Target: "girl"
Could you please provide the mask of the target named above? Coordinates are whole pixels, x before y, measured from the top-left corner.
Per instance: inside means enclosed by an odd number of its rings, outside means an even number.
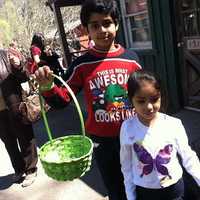
[[[60,64],[59,60],[58,60],[60,56],[52,49],[51,50],[51,46],[46,44],[47,43],[45,38],[43,34],[41,33],[35,33],[32,39],[30,51],[31,51],[32,62],[30,61],[29,73],[32,74],[39,68],[37,67],[41,67],[45,65],[49,66],[52,71],[57,75],[60,76],[64,74],[65,72],[65,71]],[[58,85],[61,85],[60,81],[56,80],[55,79],[55,83]]]
[[[149,199],[158,200],[182,200],[184,192],[184,186],[182,178],[182,169],[177,156],[177,152],[181,156],[183,165],[187,171],[187,172],[191,174],[200,187],[200,163],[196,154],[188,144],[188,139],[184,127],[179,119],[169,116],[160,112],[161,108],[161,101],[163,101],[163,96],[160,83],[152,73],[142,70],[131,74],[128,81],[128,95],[130,100],[135,108],[136,115],[133,117],[123,122],[121,129],[120,138],[121,149],[120,154],[121,166],[124,178],[126,193],[128,200],[145,200]]]
[[[45,60],[44,62],[46,56],[44,51],[45,49],[45,39],[43,34],[41,33],[35,33],[33,36],[31,43],[31,47],[30,49],[32,60],[32,62],[30,62],[29,71],[31,74],[35,72],[37,69],[37,68],[46,64],[47,64]]]

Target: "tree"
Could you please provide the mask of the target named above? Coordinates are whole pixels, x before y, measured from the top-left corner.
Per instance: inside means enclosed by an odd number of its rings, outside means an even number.
[[[20,44],[26,48],[30,46],[31,39],[34,32],[41,32],[45,33],[48,29],[48,28],[54,24],[54,19],[53,14],[49,8],[45,6],[45,1],[43,0],[20,0],[16,1],[12,0],[6,0],[0,10],[0,19],[4,20],[9,24],[10,28],[10,33],[9,34],[11,38],[10,39],[14,38],[17,39]],[[5,41],[6,43],[9,41]]]
[[[56,33],[57,27],[55,23],[54,14],[50,8],[46,4],[46,0],[4,0],[2,4],[2,0],[1,0],[0,7],[0,40],[4,40],[1,42],[7,45],[13,38],[17,40],[20,45],[28,51],[29,49],[32,37],[35,32],[41,32],[47,35],[52,29],[54,33]],[[66,7],[61,9],[62,14],[64,23],[72,23],[78,19],[79,19],[80,7],[76,6],[77,7]]]
[[[5,21],[6,20],[0,19],[0,44],[2,45],[3,43],[7,43],[9,42],[11,37],[10,32],[10,25]]]

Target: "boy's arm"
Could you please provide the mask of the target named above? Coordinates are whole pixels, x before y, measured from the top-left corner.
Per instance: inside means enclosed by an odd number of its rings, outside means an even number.
[[[49,105],[55,108],[62,108],[68,105],[71,100],[71,97],[69,93],[65,87],[64,86],[60,87],[56,86],[58,85],[53,84],[50,90],[48,89],[42,93],[45,99]],[[66,81],[67,79],[67,83],[74,93],[76,95],[81,89],[83,85],[81,75],[78,70],[75,69],[73,63],[72,64],[64,78],[63,76],[62,78]]]
[[[52,107],[57,109],[62,108],[63,108],[68,105],[71,100],[69,96],[68,97],[68,92],[65,88],[59,87],[56,85],[54,85],[51,89],[51,90],[43,92],[42,94],[46,102]]]

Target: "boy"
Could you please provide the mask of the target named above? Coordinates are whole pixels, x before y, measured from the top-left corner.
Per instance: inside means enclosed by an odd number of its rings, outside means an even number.
[[[124,190],[123,177],[120,169],[119,150],[119,132],[122,121],[133,115],[133,109],[129,105],[126,86],[128,77],[131,72],[141,68],[139,64],[135,61],[137,58],[136,54],[125,49],[114,42],[119,22],[119,14],[115,0],[86,0],[82,6],[81,13],[81,21],[90,37],[95,42],[94,47],[90,48],[86,54],[76,59],[72,64],[68,71],[70,75],[67,82],[76,95],[83,87],[87,106],[88,116],[86,123],[86,130],[93,141],[95,146],[94,151],[95,157],[104,182],[108,190],[109,200],[125,200],[126,196]],[[69,104],[70,98],[66,89],[59,87],[52,83],[52,76],[49,67],[45,66],[39,69],[34,73],[38,81],[41,89],[49,104],[59,107]]]

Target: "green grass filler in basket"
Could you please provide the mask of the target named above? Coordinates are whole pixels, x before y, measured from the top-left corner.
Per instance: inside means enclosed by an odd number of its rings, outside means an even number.
[[[49,141],[42,146],[39,151],[39,157],[45,172],[48,176],[56,180],[61,181],[74,180],[72,179],[78,178],[82,176],[90,169],[92,157],[93,148],[93,144],[91,140],[85,135],[85,131],[82,113],[80,107],[76,98],[72,91],[69,87],[59,76],[53,75],[55,77],[60,80],[70,93],[73,99],[80,117],[81,127],[82,131],[82,135],[72,135],[61,137],[54,139],[52,137],[50,129],[48,124],[47,119],[43,106],[43,100],[41,96],[40,97],[41,106],[42,110],[42,115],[47,133],[48,133]]]

